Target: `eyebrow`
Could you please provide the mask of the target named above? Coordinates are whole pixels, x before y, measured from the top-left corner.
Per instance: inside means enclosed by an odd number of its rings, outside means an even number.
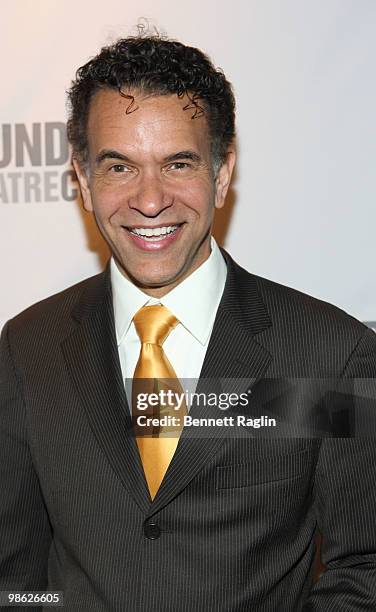
[[[109,159],[114,159],[123,161],[127,163],[133,163],[129,157],[124,154],[112,149],[105,149],[100,151],[95,160],[96,165],[101,164],[104,160]],[[163,163],[168,163],[173,161],[187,159],[194,162],[201,162],[201,158],[198,154],[193,151],[189,150],[185,150],[183,151],[179,151],[168,156],[163,159]]]
[[[164,158],[164,162],[166,163],[178,160],[188,159],[188,160],[196,162],[200,162],[201,161],[201,157],[196,153],[193,151],[187,150],[185,151],[180,151],[170,155]]]
[[[107,159],[116,159],[124,161],[128,163],[132,163],[131,162],[130,158],[123,154],[115,150],[109,149],[105,149],[101,151],[100,151],[96,157],[95,160],[96,165],[98,165]]]

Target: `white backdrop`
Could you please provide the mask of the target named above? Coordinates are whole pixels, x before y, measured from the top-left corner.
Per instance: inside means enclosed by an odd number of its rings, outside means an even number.
[[[146,17],[168,35],[205,50],[233,83],[238,102],[238,168],[226,211],[221,211],[216,224],[216,236],[239,262],[252,271],[334,303],[363,320],[376,321],[375,226],[376,160],[376,2],[372,0],[191,0],[185,4],[165,0],[79,0],[10,0],[2,2],[0,130],[0,260],[3,291],[0,302],[0,327],[10,317],[32,303],[102,269],[106,254],[89,215],[83,213],[74,197],[75,184],[68,181],[68,165],[62,130],[66,119],[65,92],[77,67],[115,38],[133,33],[140,17]]]

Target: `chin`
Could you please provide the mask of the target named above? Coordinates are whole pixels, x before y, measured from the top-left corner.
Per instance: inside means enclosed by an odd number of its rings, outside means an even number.
[[[144,273],[136,270],[132,270],[129,268],[123,267],[127,277],[138,287],[146,292],[149,289],[162,289],[165,287],[169,289],[170,285],[177,284],[182,274],[178,272],[173,273],[173,272],[166,274],[166,270],[162,273],[160,269],[154,273],[151,269]]]
[[[164,289],[169,290],[170,287],[179,283],[179,277],[175,277],[169,278],[171,277],[151,276],[146,277],[135,277],[134,282],[143,290],[147,292],[148,289]]]

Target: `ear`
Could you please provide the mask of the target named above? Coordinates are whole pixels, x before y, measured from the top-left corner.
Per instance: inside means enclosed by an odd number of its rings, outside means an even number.
[[[215,208],[221,208],[224,206],[225,200],[229,187],[234,167],[235,166],[236,154],[234,149],[230,149],[232,150],[228,150],[225,160],[221,166],[217,174],[215,182],[216,186],[215,199]]]
[[[231,147],[227,152],[226,158],[222,165],[218,171],[215,181],[215,208],[222,208],[224,205],[229,186],[230,186],[231,179],[235,164],[236,156],[235,149]]]
[[[79,183],[81,195],[83,203],[85,210],[89,212],[93,212],[93,207],[92,203],[90,187],[89,188],[88,172],[77,159],[73,158],[72,163],[76,173]]]

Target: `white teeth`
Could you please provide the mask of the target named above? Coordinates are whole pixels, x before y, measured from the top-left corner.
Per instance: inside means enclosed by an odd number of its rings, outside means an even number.
[[[177,229],[179,225],[175,225],[171,226],[166,226],[155,228],[136,228],[129,230],[133,233],[144,238],[153,240],[158,239],[162,239],[161,237],[171,233]]]

